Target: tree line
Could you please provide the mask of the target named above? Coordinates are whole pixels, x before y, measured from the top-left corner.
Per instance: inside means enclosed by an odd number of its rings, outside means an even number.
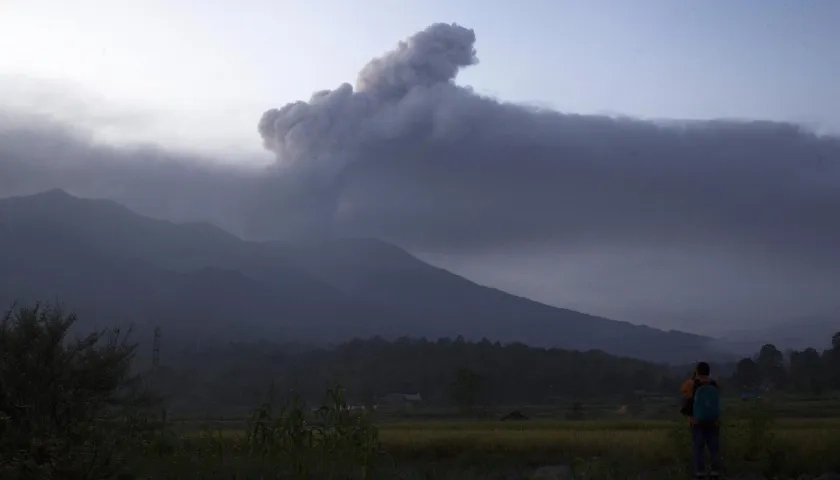
[[[830,389],[840,389],[840,331],[832,336],[830,348],[821,352],[813,348],[797,351],[790,351],[785,354],[772,344],[765,344],[754,357],[744,358],[737,363],[732,380],[744,391],[780,390],[800,393],[819,394]]]
[[[259,400],[270,384],[278,392],[296,392],[308,400],[315,400],[330,385],[338,383],[346,389],[348,400],[359,405],[375,404],[383,397],[393,393],[420,394],[426,405],[450,406],[468,403],[487,405],[547,404],[556,402],[644,392],[674,393],[679,381],[672,368],[635,359],[616,357],[600,351],[575,351],[529,347],[521,343],[503,344],[488,341],[470,342],[460,338],[432,340],[404,338],[390,341],[379,338],[356,340],[328,348],[296,348],[265,344],[231,344],[162,354],[161,381],[163,388],[183,403],[184,408],[194,408],[211,399],[217,404],[200,407],[209,409],[225,405],[250,405]]]
[[[259,402],[270,384],[277,392],[297,393],[312,402],[327,388],[337,383],[345,387],[349,402],[359,405],[372,405],[391,393],[420,394],[427,406],[504,405],[541,405],[608,398],[633,398],[640,394],[677,395],[680,383],[690,374],[692,365],[675,367],[615,356],[599,351],[579,351],[531,347],[520,343],[504,344],[489,341],[471,342],[460,338],[435,340],[404,338],[391,341],[380,338],[354,340],[336,346],[320,348],[269,344],[236,344],[218,345],[197,350],[171,352],[166,356],[161,380],[173,397],[182,401],[183,408],[213,409]],[[728,393],[769,389],[814,394],[840,389],[840,337],[834,336],[831,348],[821,353],[813,348],[783,353],[773,345],[766,345],[754,356],[735,362],[713,364],[716,375],[721,376]]]

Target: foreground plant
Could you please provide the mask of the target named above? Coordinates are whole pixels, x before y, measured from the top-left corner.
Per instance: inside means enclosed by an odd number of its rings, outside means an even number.
[[[336,386],[327,392],[324,404],[315,411],[315,415],[310,418],[306,405],[295,393],[289,402],[275,413],[271,398],[253,412],[248,427],[246,441],[249,453],[277,458],[295,475],[304,478],[315,472],[329,475],[355,473],[361,478],[370,478],[380,451],[378,431],[367,412],[353,412],[347,406],[343,388]]]
[[[134,412],[147,398],[139,394],[139,378],[130,372],[135,348],[119,330],[101,330],[74,341],[68,340],[68,332],[77,320],[74,314],[65,314],[59,309],[37,305],[33,308],[20,307],[7,312],[0,322],[0,478],[67,478],[104,479],[114,477],[118,471],[122,454],[127,446],[124,438],[140,425]]]

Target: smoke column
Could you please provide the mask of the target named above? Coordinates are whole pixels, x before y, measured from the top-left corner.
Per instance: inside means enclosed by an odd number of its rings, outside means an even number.
[[[473,31],[455,24],[437,23],[399,43],[395,49],[368,63],[359,73],[355,89],[346,83],[333,90],[317,91],[309,101],[290,103],[279,109],[270,109],[262,115],[258,129],[265,147],[276,154],[280,167],[295,169],[299,173],[316,171],[321,178],[333,179],[350,162],[355,161],[354,154],[366,145],[401,137],[413,132],[425,130],[436,137],[446,133],[446,101],[463,90],[452,83],[459,69],[477,63],[474,46],[475,36]]]

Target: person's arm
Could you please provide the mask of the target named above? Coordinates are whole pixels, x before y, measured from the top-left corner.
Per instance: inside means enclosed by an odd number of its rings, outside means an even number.
[[[693,391],[692,393],[693,387],[693,380],[688,379],[684,382],[681,387],[681,393],[683,397],[687,399],[692,397]]]

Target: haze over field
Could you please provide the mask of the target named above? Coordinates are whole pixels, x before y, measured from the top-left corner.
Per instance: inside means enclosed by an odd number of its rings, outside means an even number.
[[[840,40],[830,26],[840,20],[840,7],[828,2],[791,5],[751,2],[752,10],[719,2],[678,7],[668,2],[650,2],[656,19],[641,21],[640,13],[622,5],[556,6],[558,15],[525,13],[533,28],[502,26],[504,15],[436,9],[465,24],[443,23],[404,11],[394,19],[383,13],[368,18],[327,1],[336,15],[348,14],[347,25],[314,16],[318,5],[276,8],[256,0],[228,20],[213,7],[191,9],[231,44],[213,56],[205,53],[217,41],[197,22],[153,2],[146,13],[82,7],[75,11],[38,12],[38,2],[11,4],[16,28],[0,28],[0,52],[15,43],[31,45],[33,57],[19,52],[0,62],[0,197],[60,188],[78,196],[110,198],[148,216],[180,221],[208,221],[248,239],[306,239],[331,235],[373,237],[400,245],[417,256],[479,282],[556,306],[657,327],[713,334],[808,320],[808,325],[836,325],[840,314],[840,137],[840,57],[830,51]],[[65,34],[77,60],[57,67],[33,56]],[[127,15],[145,15],[161,35],[145,46],[141,32],[121,28]],[[173,54],[196,55],[194,71],[180,69]],[[55,32],[46,41],[25,29],[28,21]],[[174,32],[210,42],[201,47],[186,47]],[[521,101],[532,95],[545,95],[556,108]],[[150,61],[146,69],[131,68],[131,57]],[[284,29],[262,18],[282,14]],[[240,134],[242,121],[250,122],[251,139]],[[715,33],[701,26],[702,20],[715,19]],[[626,111],[627,115],[596,115],[607,109]],[[306,24],[324,26],[315,33],[305,31]],[[759,9],[759,22],[746,22]],[[830,338],[822,329],[813,338]]]

